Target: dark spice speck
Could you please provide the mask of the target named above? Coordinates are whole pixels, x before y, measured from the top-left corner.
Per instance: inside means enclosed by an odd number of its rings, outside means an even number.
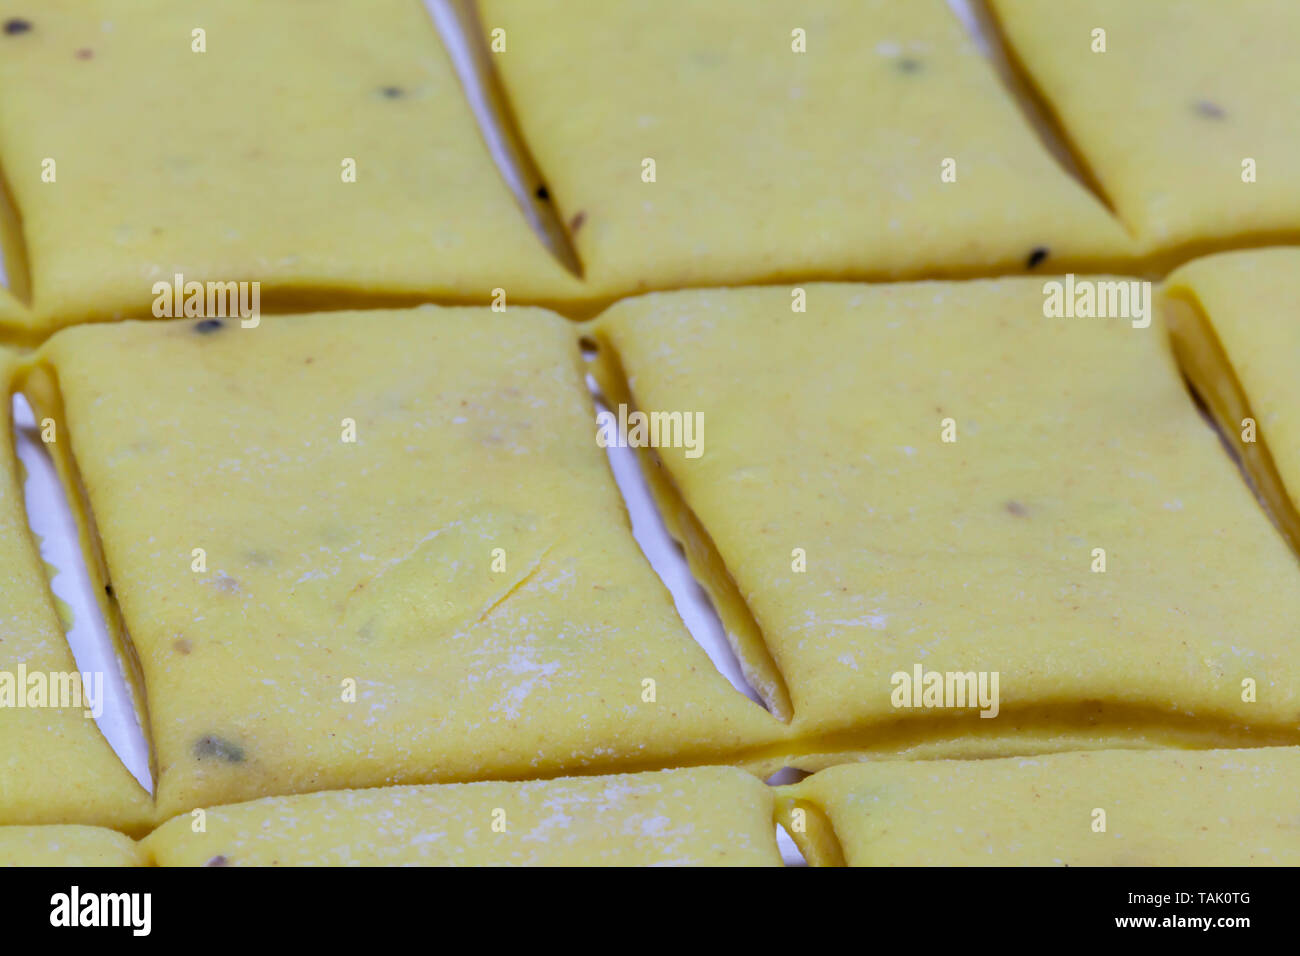
[[[545,185],[539,185],[535,191],[535,195],[538,200],[544,201],[548,201],[550,197],[548,189]]]
[[[1049,250],[1044,247],[1037,247],[1031,251],[1026,261],[1027,268],[1032,269],[1036,267],[1046,260],[1049,254]]]
[[[401,87],[393,86],[384,86],[380,91],[385,98],[394,99],[400,98],[405,95]]]
[[[206,867],[225,867],[229,865],[229,859],[223,855],[217,855],[208,860],[204,865]]]
[[[86,60],[93,58],[94,53],[92,49],[88,48],[83,48],[76,51],[75,55],[77,59]]]
[[[32,28],[32,24],[27,20],[19,18],[12,18],[4,22],[3,30],[6,35],[17,35],[29,32]]]
[[[1224,118],[1226,114],[1224,110],[1214,102],[1206,100],[1200,100],[1195,105],[1195,110],[1197,114],[1205,118],[1216,119],[1220,119]]]
[[[900,72],[907,73],[914,73],[918,72],[922,69],[922,65],[921,61],[910,57],[901,59],[897,63],[897,68]]]
[[[114,597],[114,592],[113,588],[110,584],[106,584],[104,588],[106,595],[111,598]]]
[[[219,319],[204,319],[199,321],[195,325],[195,331],[201,334],[209,334],[221,330],[224,326],[224,322]]]
[[[216,736],[210,735],[200,738],[194,745],[193,752],[196,758],[201,759],[209,757],[214,757],[228,763],[242,763],[245,759],[245,754],[242,748],[232,742]]]

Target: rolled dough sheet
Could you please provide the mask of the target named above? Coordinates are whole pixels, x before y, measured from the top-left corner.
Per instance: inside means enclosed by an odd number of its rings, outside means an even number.
[[[267,799],[205,811],[204,832],[195,833],[188,813],[166,824],[145,841],[145,851],[161,866],[287,865],[291,866],[464,865],[617,866],[655,865],[779,866],[772,791],[752,775],[736,769],[707,767],[666,772],[570,778],[518,783],[499,782],[339,791]]]
[[[609,401],[653,414],[678,413],[703,418],[695,451],[662,430],[648,470],[656,495],[720,612],[754,685],[798,735],[792,763],[810,770],[852,756],[992,756],[1108,746],[1255,746],[1296,741],[1300,724],[1300,661],[1292,623],[1300,612],[1299,567],[1185,392],[1159,321],[1140,329],[1129,319],[1047,318],[1041,278],[967,282],[807,286],[806,313],[792,313],[792,290],[779,288],[660,293],[620,302],[583,330],[600,346],[599,376]],[[989,703],[975,705],[980,679]]]
[[[27,526],[12,442],[5,442],[0,470],[0,621],[0,825],[74,823],[110,826],[131,831],[146,830],[152,818],[152,800],[123,766],[97,728],[93,715],[94,707],[82,689],[98,694],[99,684],[92,675],[88,684],[82,677],[67,642],[41,562]],[[0,349],[0,375],[8,397],[14,362],[13,354]],[[0,431],[10,434],[10,404],[6,400],[0,413]]]
[[[69,488],[83,483],[102,545],[106,576],[141,662],[157,761],[157,800],[161,815],[285,793],[395,784],[513,778],[765,759],[784,727],[731,687],[685,630],[668,594],[636,546],[601,448],[576,338],[569,321],[540,309],[430,308],[265,318],[257,328],[186,321],[81,326],[58,333],[36,355],[24,389],[39,414],[57,420],[69,439],[54,446]]]
[[[1300,814],[1294,797],[1300,784],[1300,747],[1205,751],[1100,751],[981,761],[893,762],[837,766],[777,791],[782,820],[812,865],[904,866],[1300,866]]]
[[[1226,253],[1197,260],[1175,271],[1165,282],[1162,295],[1182,367],[1221,426],[1222,432],[1238,454],[1273,516],[1296,551],[1300,554],[1300,318],[1295,310],[1300,297],[1300,248],[1279,248],[1248,252]]]
[[[1300,239],[1300,129],[1293,120],[1295,103],[1300,94],[1300,64],[1293,49],[1300,30],[1300,6],[1288,0],[1242,0],[1229,4],[1208,0],[1059,0],[992,0],[992,7],[1015,60],[1058,121],[1082,165],[1088,169],[1144,252],[1165,252],[1168,260],[1266,237]],[[1094,52],[1094,30],[1105,30],[1105,52]],[[1243,182],[1245,160],[1254,162],[1255,182]]]
[[[262,310],[273,311],[424,298],[487,302],[498,286],[515,299],[551,300],[579,287],[533,234],[489,155],[435,28],[422,6],[410,0],[321,0],[309,4],[205,0],[180,5],[163,0],[48,0],[38,3],[2,0],[0,20],[22,20],[28,29],[0,34],[0,160],[22,218],[31,278],[30,333],[91,319],[151,318],[157,281],[260,281]],[[206,52],[194,52],[192,30],[204,29]],[[345,160],[355,160],[355,182],[343,182]],[[54,181],[47,181],[46,159],[53,160]]]
[[[133,867],[145,865],[145,858],[139,846],[129,837],[111,830],[97,827],[72,825],[50,825],[46,826],[0,826],[0,866],[17,867]]]
[[[573,238],[592,293],[607,297],[660,288],[769,282],[791,277],[862,278],[974,274],[991,270],[1110,268],[1131,251],[1129,237],[1103,206],[1059,167],[1021,115],[989,64],[941,0],[789,3],[785,0],[627,0],[487,0],[482,5],[484,30],[504,30],[505,51],[493,56],[515,116]],[[941,182],[941,165],[955,159],[956,182]],[[795,29],[805,32],[806,53],[793,52]],[[647,160],[654,160],[654,182],[644,181]]]

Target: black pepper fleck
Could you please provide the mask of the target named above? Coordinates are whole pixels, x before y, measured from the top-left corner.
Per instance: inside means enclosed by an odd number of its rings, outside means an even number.
[[[1205,118],[1216,119],[1221,119],[1225,117],[1226,113],[1219,105],[1207,100],[1200,100],[1195,105],[1195,110],[1197,114]]]
[[[29,21],[19,18],[12,18],[4,22],[3,30],[6,35],[18,35],[28,32],[32,29],[32,25]]]
[[[1049,254],[1049,250],[1044,247],[1038,247],[1032,250],[1026,261],[1026,265],[1030,269],[1036,268],[1040,264],[1045,261]]]
[[[542,201],[548,201],[550,197],[548,189],[545,185],[541,185],[536,188],[535,193],[536,198]]]
[[[111,598],[114,597],[114,592],[113,588],[110,584],[106,584],[104,588],[106,595]]]
[[[203,319],[196,323],[194,329],[201,334],[209,334],[224,328],[224,322],[219,319]]]
[[[914,73],[918,72],[922,69],[922,65],[921,61],[910,57],[901,59],[897,63],[897,68],[900,72],[907,73]]]
[[[380,91],[385,98],[394,99],[400,98],[405,95],[401,87],[393,86],[384,86]]]
[[[242,763],[245,759],[245,753],[238,745],[217,736],[210,735],[200,738],[194,745],[193,752],[196,758],[201,759],[208,757],[214,757],[228,763]]]
[[[218,855],[213,857],[204,864],[205,867],[225,867],[229,865],[229,859],[223,855]]]
[[[1012,500],[1005,503],[1005,509],[1011,514],[1020,517],[1027,516],[1027,509],[1018,501]]]

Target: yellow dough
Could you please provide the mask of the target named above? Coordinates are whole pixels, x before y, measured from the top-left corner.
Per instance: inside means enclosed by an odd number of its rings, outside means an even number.
[[[727,683],[681,624],[668,594],[637,547],[602,450],[570,322],[540,309],[424,309],[273,317],[251,330],[230,322],[132,322],[65,329],[41,348],[25,387],[35,406],[58,421],[68,439],[56,445],[69,487],[85,486],[113,591],[141,663],[157,759],[157,801],[162,815],[269,795],[404,783],[453,782],[764,760],[784,728]]]
[[[8,437],[0,467],[0,825],[78,823],[110,826],[134,832],[147,827],[152,818],[151,798],[124,767],[98,729],[82,687],[95,694],[103,684],[92,676],[88,687],[67,644],[40,559],[27,524],[12,442]],[[4,435],[11,434],[9,385],[14,362],[11,355],[0,350],[0,377],[6,385],[0,416]]]
[[[139,846],[126,835],[97,827],[69,825],[44,826],[0,826],[0,866],[21,867],[79,866],[84,867],[135,867],[145,865],[145,859]]]
[[[5,341],[19,341],[25,337],[31,324],[31,319],[27,308],[20,299],[13,294],[8,288],[0,288],[0,336],[4,337]],[[10,261],[6,257],[6,265]]]
[[[429,14],[415,0],[316,0],[312,3],[208,0],[178,4],[165,0],[2,0],[0,19],[26,22],[26,30],[0,33],[0,160],[21,217],[31,274],[32,332],[86,320],[154,316],[155,282],[261,281],[260,308],[269,312],[430,297],[486,303],[499,286],[515,301],[559,298],[580,287],[537,240],[491,159]],[[346,160],[355,161],[355,182],[344,182]]]
[[[1215,417],[1292,546],[1300,554],[1300,346],[1300,320],[1295,313],[1295,303],[1300,300],[1300,249],[1281,249],[1228,253],[1194,261],[1171,275],[1164,284],[1164,301],[1177,353],[1185,371]]]
[[[1300,782],[1300,748],[1191,751],[1103,751],[981,761],[892,762],[837,766],[777,791],[784,824],[812,865],[890,866],[1300,866],[1300,814],[1295,801]]]
[[[661,506],[717,605],[752,683],[799,736],[794,763],[807,769],[856,756],[986,756],[1109,746],[1244,746],[1295,742],[1300,735],[1299,568],[1193,405],[1179,378],[1162,326],[1125,318],[1047,318],[1043,279],[883,285],[809,285],[805,313],[792,313],[792,290],[779,288],[660,293],[621,302],[584,329],[600,349],[599,377],[609,401],[649,412],[698,414],[705,425],[699,453],[666,444],[644,455]],[[987,704],[971,706],[983,678]]]
[[[1109,201],[1144,250],[1165,250],[1171,258],[1244,241],[1300,239],[1300,130],[1293,121],[1294,104],[1300,93],[1300,66],[1293,44],[1300,31],[1300,6],[1289,0],[1084,0],[992,0],[992,7],[1016,59]],[[1094,52],[1098,30],[1105,30],[1105,52]],[[1250,160],[1254,182],[1242,181]]]
[[[511,865],[576,866],[692,865],[779,866],[772,791],[753,776],[733,768],[702,768],[678,771],[512,783],[499,782],[341,791],[267,799],[207,811],[203,833],[194,833],[189,814],[161,826],[144,844],[152,860],[161,866],[288,865]]]
[[[647,289],[762,282],[792,277],[857,278],[975,274],[992,270],[1107,268],[1131,251],[1129,238],[1102,205],[1060,168],[1027,124],[994,71],[941,0],[814,0],[797,4],[785,0],[487,0],[481,5],[484,30],[505,29],[505,50],[493,57],[524,135],[574,240],[591,291],[608,297]],[[942,163],[955,159],[956,182],[941,181]],[[794,53],[795,30],[803,30],[806,52]]]

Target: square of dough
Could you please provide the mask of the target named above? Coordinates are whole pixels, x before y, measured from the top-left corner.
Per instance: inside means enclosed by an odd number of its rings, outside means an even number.
[[[693,450],[668,444],[643,455],[662,509],[712,595],[756,689],[800,736],[796,765],[816,767],[829,755],[985,756],[1104,746],[1231,746],[1294,742],[1300,733],[1300,655],[1293,623],[1300,618],[1300,568],[1185,392],[1160,322],[1141,328],[1128,318],[1046,318],[1046,282],[1028,278],[877,286],[809,285],[805,313],[792,313],[791,290],[779,288],[657,293],[617,304],[584,330],[598,342],[606,401],[650,412],[700,415],[704,441]],[[982,675],[989,699],[998,674],[997,706],[961,706],[957,675]],[[908,691],[919,667],[922,687],[942,676],[943,698]]]
[[[55,698],[55,689],[80,672],[66,639],[40,556],[27,524],[18,464],[12,448],[10,388],[14,357],[0,349],[0,378],[4,383],[0,425],[6,441],[0,453],[0,679],[0,825],[73,823],[106,826],[137,832],[147,828],[153,817],[152,800],[117,757],[84,706],[50,706],[74,701]]]
[[[1163,250],[1170,259],[1248,239],[1300,237],[1300,128],[1293,119],[1300,92],[1300,62],[1294,52],[1300,30],[1300,5],[1288,0],[1073,0],[992,0],[992,5],[1013,57],[1059,124],[1074,151],[1144,252]],[[1094,30],[1105,30],[1105,52],[1094,52]],[[1243,182],[1245,160],[1254,162],[1255,182]]]
[[[42,347],[24,385],[31,400],[67,437],[54,446],[69,488],[84,487],[114,594],[142,667],[157,762],[157,801],[163,815],[268,795],[395,784],[554,776],[566,771],[636,770],[703,763],[742,763],[762,757],[785,727],[729,685],[686,631],[667,592],[638,548],[601,447],[576,337],[569,321],[541,309],[423,309],[270,317],[251,330],[232,322],[131,322],[64,329]]]
[[[123,834],[99,827],[74,825],[49,825],[45,826],[0,826],[0,867],[137,867],[145,865],[145,858],[139,845]]]
[[[96,319],[151,318],[158,281],[260,281],[263,310],[276,311],[421,298],[487,302],[497,286],[517,299],[551,300],[578,286],[535,236],[493,163],[431,18],[415,0],[314,0],[310,3],[210,0],[179,4],[165,0],[2,0],[0,20],[26,23],[26,30],[0,32],[0,160],[21,217],[30,271],[33,321],[43,328]],[[355,182],[344,182],[344,160],[355,160]],[[204,30],[205,52],[194,52],[194,30]],[[54,160],[54,181],[47,181],[45,160]]]
[[[992,67],[941,0],[818,0],[796,3],[786,0],[487,0],[482,5],[484,30],[505,29],[505,50],[493,56],[519,127],[567,224],[592,292],[609,297],[648,289],[764,282],[794,277],[867,278],[974,274],[991,270],[1110,268],[1130,251],[1130,240],[1105,207],[1059,167],[1021,114]],[[942,163],[955,160],[956,182],[941,181]],[[807,52],[795,52],[795,30],[803,31]],[[654,182],[644,181],[645,160],[654,160]]]
[[[772,791],[752,775],[734,768],[707,767],[655,773],[582,777],[517,783],[493,782],[338,791],[274,798],[207,810],[204,833],[194,833],[188,814],[167,823],[145,841],[150,860],[161,866],[313,865],[322,866],[424,865],[429,866],[627,866],[654,865],[779,866]]]
[[[1296,552],[1300,555],[1300,319],[1295,312],[1300,296],[1300,248],[1279,248],[1249,252],[1227,253],[1196,260],[1170,274],[1163,287],[1163,303],[1182,368],[1221,427],[1223,435],[1240,456],[1254,484]]]
[[[1300,747],[1191,751],[1096,751],[980,761],[899,761],[837,766],[777,791],[784,824],[812,865],[901,866],[1300,866],[1300,811],[1295,800],[1300,783]]]

